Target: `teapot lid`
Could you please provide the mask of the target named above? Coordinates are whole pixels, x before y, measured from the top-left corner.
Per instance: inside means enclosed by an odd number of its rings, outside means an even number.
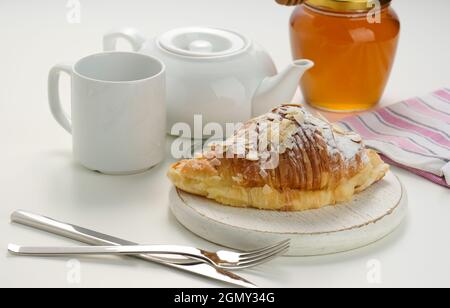
[[[235,54],[245,49],[249,44],[248,40],[241,35],[232,31],[205,27],[190,27],[188,28],[181,28],[172,30],[163,34],[158,38],[157,42],[162,49],[178,55],[199,58],[223,57]]]

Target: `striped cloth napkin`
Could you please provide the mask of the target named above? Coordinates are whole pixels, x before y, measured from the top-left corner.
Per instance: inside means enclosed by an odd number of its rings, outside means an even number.
[[[343,119],[339,124],[349,130],[355,131],[365,138],[367,146],[380,152],[387,163],[401,167],[442,186],[450,188],[450,89],[443,89],[422,97],[413,98],[375,111]]]

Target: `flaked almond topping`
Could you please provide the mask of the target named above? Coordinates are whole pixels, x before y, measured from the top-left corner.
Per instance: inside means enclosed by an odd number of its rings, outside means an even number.
[[[209,144],[210,151],[214,151],[215,153],[222,154],[226,152],[227,148],[224,142],[220,142],[222,143],[214,143],[210,145]]]
[[[243,182],[243,178],[242,174],[238,174],[237,176],[233,176],[232,179],[234,182],[238,183],[238,184]]]
[[[284,128],[290,125],[291,123],[291,121],[287,119],[283,119],[281,122],[282,129],[283,128]]]
[[[300,125],[304,124],[305,120],[304,114],[300,112],[298,114],[297,112],[294,116],[295,121]]]
[[[246,158],[247,160],[252,161],[259,161],[259,156],[257,151],[251,151],[247,154]]]
[[[221,151],[229,157],[228,155],[261,163],[261,176],[266,176],[266,169],[268,169],[266,162],[271,156],[266,155],[271,151],[283,154],[293,149],[297,146],[296,135],[300,132],[312,140],[317,140],[322,139],[326,149],[332,155],[336,152],[343,155],[347,159],[352,158],[361,146],[362,142],[361,136],[351,132],[346,132],[343,128],[328,122],[329,121],[319,114],[315,117],[299,106],[283,106],[263,116],[257,118],[240,127],[235,133],[235,135],[222,144],[222,148],[215,149],[216,153]]]
[[[277,120],[279,119],[279,115],[273,113],[269,113],[267,116],[268,119],[271,120]]]
[[[262,160],[266,160],[270,158],[270,153],[266,151],[264,152],[260,155],[260,157]]]
[[[221,165],[221,161],[219,159],[215,158],[211,160],[210,163],[215,167],[219,166]]]
[[[273,191],[271,187],[266,184],[263,188],[263,194],[267,195],[272,193],[272,191]]]
[[[332,125],[333,129],[333,131],[343,135],[346,134],[346,130],[345,132],[340,126],[336,125]]]
[[[295,147],[296,143],[294,139],[295,138],[292,138],[288,140],[285,144],[286,148],[290,149],[291,150]]]
[[[264,151],[268,148],[268,142],[267,138],[261,138],[259,141],[259,150]]]
[[[298,107],[288,106],[285,110],[285,114],[292,115],[294,115],[298,113],[299,112],[299,108]]]
[[[216,158],[215,157],[215,153],[211,151],[206,151],[206,153],[204,153],[205,158],[210,159]]]
[[[329,121],[322,113],[318,112],[317,113],[317,117],[323,121],[331,125],[331,123]]]
[[[361,143],[362,141],[362,137],[360,135],[356,134],[353,135],[352,136],[351,134],[350,139],[356,143]]]
[[[266,170],[262,168],[261,168],[259,173],[261,177],[266,178],[268,177],[268,174]]]
[[[325,123],[324,122],[316,118],[311,116],[311,117],[308,118],[308,122],[313,125],[316,126],[320,127],[321,126]]]

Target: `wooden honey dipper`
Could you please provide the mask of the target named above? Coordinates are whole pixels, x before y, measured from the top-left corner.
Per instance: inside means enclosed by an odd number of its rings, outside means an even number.
[[[276,0],[277,3],[281,5],[289,6],[293,6],[298,5],[304,2],[304,0]]]

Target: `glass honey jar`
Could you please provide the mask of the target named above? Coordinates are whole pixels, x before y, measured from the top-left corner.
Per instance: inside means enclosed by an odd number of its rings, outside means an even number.
[[[391,6],[391,0],[277,0],[277,2],[287,5],[297,4],[290,21],[290,28],[292,51],[295,59],[308,58],[315,62],[315,67],[306,73],[301,82],[301,86],[306,102],[315,107],[330,111],[346,112],[367,110],[375,106],[381,98],[388,80],[395,58],[400,32],[400,20]]]

